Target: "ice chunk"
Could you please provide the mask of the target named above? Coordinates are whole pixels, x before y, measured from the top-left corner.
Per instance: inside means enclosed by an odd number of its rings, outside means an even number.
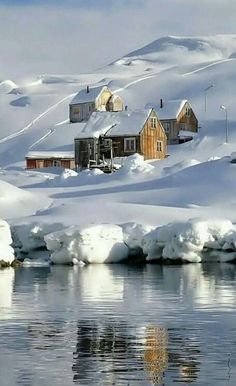
[[[94,225],[84,228],[71,227],[65,230],[50,234],[44,237],[45,239],[48,250],[52,252],[51,257],[51,261],[55,264],[73,264],[75,259],[78,261],[82,261],[85,263],[117,263],[127,258],[129,251],[123,240],[123,232],[121,227],[117,225],[105,224]]]
[[[223,220],[209,221],[197,219],[193,219],[186,222],[172,223],[165,226],[159,227],[152,231],[143,238],[143,246],[144,252],[147,256],[147,260],[172,259],[172,260],[179,259],[189,262],[200,262],[208,259],[203,257],[205,251],[217,250],[220,253],[216,253],[215,261],[219,261],[234,260],[236,254],[232,253],[227,256],[225,252],[228,248],[231,252],[236,252],[236,228],[229,220]]]

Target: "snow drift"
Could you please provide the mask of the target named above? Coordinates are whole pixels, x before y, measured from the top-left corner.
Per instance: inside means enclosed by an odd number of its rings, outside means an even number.
[[[208,221],[195,219],[185,222],[173,223],[157,228],[144,237],[143,242],[143,248],[144,252],[147,256],[147,261],[156,260],[163,260],[167,259],[174,260],[181,260],[187,262],[200,262],[206,260],[221,261],[231,261],[236,259],[236,228],[229,220]]]
[[[14,259],[14,251],[12,247],[11,248],[12,241],[10,228],[7,222],[3,220],[0,220],[0,261],[2,260],[7,263],[12,263],[12,262]]]
[[[46,206],[50,204],[50,199],[39,193],[35,194],[16,187],[11,184],[4,181],[0,180],[0,213],[1,217],[7,219],[11,218],[15,218],[28,215],[34,213],[41,208]]]
[[[54,232],[63,229],[63,225],[60,223],[50,223],[52,224],[44,223],[36,223],[24,224],[24,223],[12,227],[12,231],[13,245],[18,258],[20,258],[24,255],[30,254],[31,256],[35,251],[42,250],[46,249],[46,244],[44,238],[44,236],[54,231]]]
[[[219,262],[232,261],[236,259],[236,228],[229,220],[221,220],[209,221],[198,219],[194,219],[186,222],[173,223],[154,229],[150,226],[133,223],[122,224],[121,226],[109,224],[94,225],[84,228],[73,227],[46,235],[45,239],[48,250],[51,251],[51,261],[55,264],[77,264],[81,261],[85,263],[118,263],[137,255],[146,256],[146,261],[159,260],[179,260],[186,262],[198,263],[204,261],[212,261]]]
[[[57,264],[77,264],[81,261],[88,263],[116,263],[126,259],[129,251],[123,240],[123,234],[122,229],[119,225],[103,224],[101,225],[96,225],[81,229],[74,227],[69,228],[60,232],[53,233],[46,236],[45,237],[46,244],[49,251],[52,251],[51,258],[52,263]]]

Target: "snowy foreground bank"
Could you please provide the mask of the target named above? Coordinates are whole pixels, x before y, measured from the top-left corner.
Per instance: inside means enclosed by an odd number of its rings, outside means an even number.
[[[12,241],[10,227],[6,221],[2,220],[0,220],[0,267],[3,261],[4,262],[10,264],[12,263],[15,257],[13,248],[11,247]]]
[[[236,260],[236,227],[228,220],[209,221],[194,219],[186,222],[174,223],[156,228],[133,223],[118,225],[109,224],[93,225],[84,228],[74,227],[63,229],[62,224],[27,225],[18,226],[13,229],[14,248],[19,255],[26,257],[26,265],[41,263],[33,257],[36,251],[48,250],[48,257],[44,259],[43,263],[65,264],[96,263],[116,263],[137,257],[143,256],[143,260],[152,261],[179,260],[185,262],[197,262],[208,261],[223,262]],[[52,233],[52,229],[57,231]]]

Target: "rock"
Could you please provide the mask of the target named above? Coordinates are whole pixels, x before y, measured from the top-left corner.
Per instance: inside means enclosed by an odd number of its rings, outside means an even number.
[[[10,266],[13,268],[18,268],[22,266],[22,262],[16,259],[15,261],[14,259]]]
[[[0,268],[3,269],[1,268],[6,268],[10,267],[11,263],[10,265],[10,262],[7,262],[3,260],[0,260]]]

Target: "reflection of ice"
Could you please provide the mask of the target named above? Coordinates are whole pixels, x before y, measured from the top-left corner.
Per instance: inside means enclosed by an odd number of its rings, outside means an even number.
[[[0,320],[5,319],[8,317],[12,304],[12,300],[13,288],[15,273],[14,269],[11,268],[3,270],[0,270]]]
[[[219,276],[224,277],[225,273],[232,276],[232,278],[236,276],[236,271],[235,266],[225,265],[219,264],[217,265],[213,264],[212,268],[208,268],[204,273],[204,266],[200,265],[190,265],[182,267],[182,276],[180,280],[180,293],[185,294],[191,294],[194,302],[201,306],[208,306],[206,307],[222,304],[227,305],[231,308],[234,307],[235,297],[235,287],[229,283],[225,285],[218,285],[219,280]]]
[[[98,301],[102,302],[110,300],[117,301],[123,299],[124,285],[124,279],[119,277],[114,277],[109,267],[104,265],[98,265],[94,266],[90,265],[90,266],[83,268],[81,273],[82,295],[85,300],[90,301]]]

